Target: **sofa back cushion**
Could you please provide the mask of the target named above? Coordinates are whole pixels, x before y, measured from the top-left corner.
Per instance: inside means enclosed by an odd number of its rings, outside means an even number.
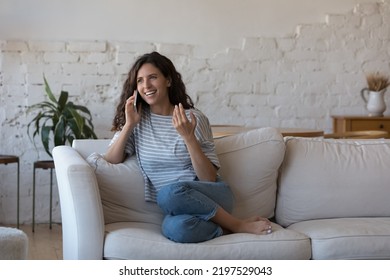
[[[233,213],[236,217],[245,218],[257,215],[265,217],[273,217],[274,213],[276,197],[278,170],[283,160],[285,151],[285,146],[282,135],[274,128],[259,128],[231,136],[215,140],[216,150],[221,166],[219,173],[224,181],[229,184],[235,197],[235,205]]]
[[[294,223],[307,220],[330,218],[351,217],[378,217],[390,215],[390,174],[389,170],[390,162],[390,140],[362,140],[358,141],[311,138],[286,138],[286,154],[280,172],[276,211],[276,221],[284,227]]]
[[[122,163],[118,164],[112,164],[106,161],[101,154],[95,152],[87,157],[87,161],[95,171],[102,203],[104,218],[106,224],[117,222],[125,222],[129,221],[138,222],[146,222],[160,225],[162,223],[163,215],[159,207],[154,203],[146,202],[144,198],[144,180],[135,155],[128,158]]]

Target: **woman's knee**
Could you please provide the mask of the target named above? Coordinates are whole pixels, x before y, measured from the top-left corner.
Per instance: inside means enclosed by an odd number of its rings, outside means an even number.
[[[187,224],[188,224],[183,218],[183,217],[167,215],[164,219],[163,223],[162,224],[162,231],[164,236],[169,239],[176,242],[183,243],[188,243],[192,241],[189,238],[187,228]]]

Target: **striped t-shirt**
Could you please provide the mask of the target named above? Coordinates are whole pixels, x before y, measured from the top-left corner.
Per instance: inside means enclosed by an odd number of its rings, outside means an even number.
[[[156,196],[159,189],[169,184],[180,181],[191,181],[196,180],[196,174],[192,164],[191,159],[186,146],[182,138],[173,126],[172,121],[172,116],[164,116],[151,113],[149,108],[143,108],[140,122],[134,129],[126,144],[125,151],[128,155],[136,154],[145,182],[145,201],[156,202]],[[214,165],[218,168],[220,167],[219,161],[215,152],[215,148],[212,134],[208,118],[200,111],[196,109],[191,109],[197,120],[197,125],[195,131],[195,135],[204,153]],[[190,121],[190,110],[186,110],[187,117]],[[117,132],[112,141],[121,133]]]

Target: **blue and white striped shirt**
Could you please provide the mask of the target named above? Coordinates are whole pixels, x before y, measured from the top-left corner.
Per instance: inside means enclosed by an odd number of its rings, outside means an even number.
[[[156,202],[157,191],[164,186],[179,181],[191,181],[196,180],[196,174],[192,164],[191,159],[186,146],[182,138],[173,126],[172,121],[172,116],[164,116],[151,113],[149,108],[143,108],[140,122],[134,129],[126,144],[125,151],[128,155],[136,154],[145,182],[145,201]],[[196,109],[186,110],[187,118],[190,120],[190,111],[193,112],[197,120],[197,125],[195,131],[195,135],[200,145],[202,150],[212,163],[219,169],[220,165],[216,153],[211,129],[208,118],[200,111]],[[112,141],[121,133],[117,132]]]

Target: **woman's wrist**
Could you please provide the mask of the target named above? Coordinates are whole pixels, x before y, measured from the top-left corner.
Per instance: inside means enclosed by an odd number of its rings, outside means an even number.
[[[134,125],[130,123],[125,123],[125,124],[122,129],[122,132],[129,133],[134,129],[135,125]]]

